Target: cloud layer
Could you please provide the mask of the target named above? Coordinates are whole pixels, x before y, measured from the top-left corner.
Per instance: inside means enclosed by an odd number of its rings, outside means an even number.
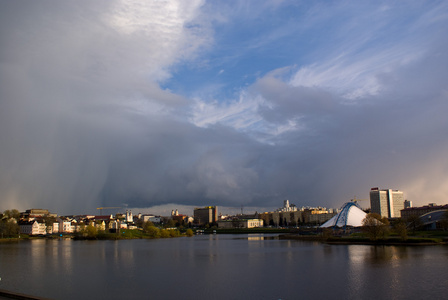
[[[448,75],[447,5],[443,2],[430,5],[414,4],[406,9],[378,4],[335,4],[332,8],[320,3],[298,5],[274,1],[265,7],[249,1],[234,7],[200,1],[161,1],[144,4],[138,1],[117,1],[64,3],[46,1],[39,3],[1,3],[0,98],[0,194],[4,208],[44,207],[62,213],[85,213],[99,206],[148,207],[165,204],[264,207],[279,206],[284,198],[298,205],[318,205],[338,207],[354,196],[365,199],[371,186],[400,189],[417,204],[432,202],[445,203],[448,190],[447,131],[448,92],[446,79]],[[298,14],[285,15],[290,9]],[[270,19],[272,26],[264,25]]]

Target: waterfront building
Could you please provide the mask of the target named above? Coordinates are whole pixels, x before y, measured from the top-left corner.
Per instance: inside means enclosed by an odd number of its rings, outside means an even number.
[[[446,204],[445,209],[440,209],[429,212],[420,216],[419,217],[421,225],[424,230],[447,230],[448,228],[448,218],[447,220],[448,212],[448,204],[447,206]]]
[[[20,233],[24,234],[33,235],[45,235],[46,233],[46,225],[44,221],[39,222],[38,220],[34,220],[30,221],[19,221],[18,226],[19,224],[19,227]]]
[[[431,203],[425,206],[405,208],[401,210],[401,217],[406,218],[408,218],[412,216],[422,216],[428,213],[435,211],[444,210],[448,210],[448,204],[446,205],[436,205],[435,203]]]
[[[254,228],[263,227],[264,223],[262,219],[242,219],[237,218],[230,220],[231,219],[225,220],[221,220],[217,222],[218,226],[218,228],[228,228],[226,229],[235,228]]]
[[[329,209],[321,207],[316,207],[318,208],[308,208],[304,209],[302,214],[303,216],[303,223],[310,224],[320,224],[324,223],[329,220],[334,216],[337,214],[333,209]]]
[[[218,211],[216,206],[207,206],[203,208],[195,208],[194,211],[194,223],[197,225],[204,225],[217,222],[218,218]]]
[[[404,199],[403,192],[398,190],[386,189],[381,190],[377,187],[371,189],[370,194],[371,212],[379,214],[381,217],[392,218],[397,218],[401,217],[401,210],[404,209]]]
[[[289,206],[289,201],[285,199],[283,208],[278,209],[273,212],[267,212],[261,213],[257,216],[264,221],[265,226],[278,226],[282,227],[297,226],[300,224],[305,224],[314,225],[321,224],[327,221],[337,214],[337,210],[329,209],[322,207],[303,207],[299,209],[293,204]]]
[[[265,225],[268,226],[296,226],[301,223],[303,223],[303,214],[302,216],[303,211],[284,212],[280,212],[276,211],[277,212],[267,212],[261,213],[257,216],[263,220]]]
[[[76,231],[76,222],[75,220],[71,220],[68,218],[61,217],[57,219],[57,221],[59,224],[58,228],[60,233],[72,233]]]
[[[321,228],[334,227],[338,227],[342,228],[348,226],[354,227],[358,227],[362,226],[362,222],[367,215],[359,206],[356,202],[346,202],[343,206],[338,214],[334,216],[322,225],[320,226]]]

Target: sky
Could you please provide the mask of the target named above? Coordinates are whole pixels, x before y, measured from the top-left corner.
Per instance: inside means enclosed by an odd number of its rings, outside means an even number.
[[[416,206],[431,203],[448,204],[448,5],[447,1],[246,1],[164,0],[154,1],[12,1],[0,0],[0,209],[45,208],[60,214],[92,214],[99,207],[123,207],[162,213],[178,208],[180,213],[192,214],[192,207],[215,205],[225,210],[264,211],[282,206],[285,199],[298,206],[340,207],[351,198],[368,199],[371,187],[398,189]]]

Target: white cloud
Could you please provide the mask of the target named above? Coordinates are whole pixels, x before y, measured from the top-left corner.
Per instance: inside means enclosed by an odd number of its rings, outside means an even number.
[[[201,20],[199,17],[201,5],[205,4],[203,0],[186,1],[149,1],[122,0],[116,1],[111,11],[105,18],[110,25],[117,30],[119,34],[129,36],[131,43],[137,42],[142,51],[139,56],[140,62],[145,68],[145,72],[155,80],[164,80],[170,77],[170,73],[167,70],[173,63],[183,59],[188,59],[197,54],[199,48],[209,43],[210,36],[210,32],[205,23],[197,23]],[[127,55],[133,55],[132,50],[136,48],[129,48]]]

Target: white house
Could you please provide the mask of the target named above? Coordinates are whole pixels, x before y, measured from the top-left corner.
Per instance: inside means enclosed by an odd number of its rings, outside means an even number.
[[[20,233],[24,234],[33,235],[43,235],[47,233],[46,230],[46,224],[43,222],[39,223],[36,219],[31,221],[20,221],[19,223]]]

